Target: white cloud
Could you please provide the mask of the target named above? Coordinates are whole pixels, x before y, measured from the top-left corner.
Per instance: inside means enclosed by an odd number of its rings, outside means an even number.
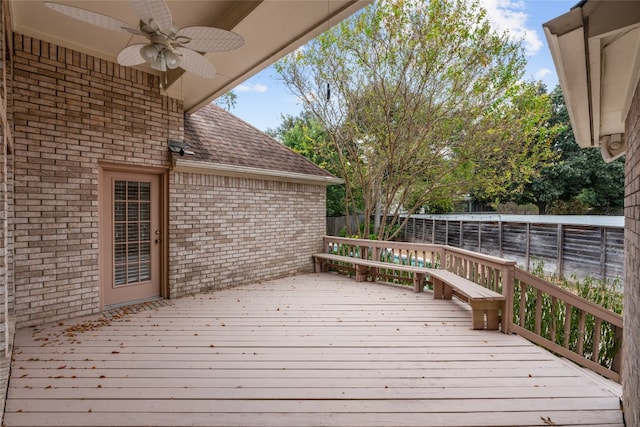
[[[525,3],[521,0],[482,0],[481,5],[487,10],[487,17],[494,27],[500,32],[507,32],[514,40],[523,40],[525,51],[527,55],[532,56],[538,53],[543,44],[537,31],[527,27],[527,23],[528,15],[524,12],[525,8]]]
[[[236,87],[235,91],[239,93],[246,93],[250,92],[259,93],[263,93],[267,91],[268,90],[268,86],[258,83],[254,83],[256,84],[242,84]]]
[[[535,72],[534,77],[537,80],[543,80],[544,78],[552,73],[552,71],[547,68],[540,68]]]

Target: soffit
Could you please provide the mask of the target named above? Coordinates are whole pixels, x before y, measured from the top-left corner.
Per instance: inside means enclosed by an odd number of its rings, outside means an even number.
[[[625,121],[640,73],[640,2],[618,1],[597,1],[591,0],[576,7],[566,14],[543,25],[565,98],[576,140],[581,147],[600,146],[605,160],[610,161],[624,154],[625,138]]]
[[[165,90],[169,96],[184,100],[185,112],[193,112],[223,94],[266,67],[368,4],[372,0],[301,0],[285,1],[271,0],[241,1],[167,0],[167,4],[172,14],[174,23],[179,27],[200,25],[217,27],[237,32],[245,38],[245,45],[237,50],[221,53],[210,53],[205,56],[218,68],[215,79],[205,79],[187,73],[173,72],[167,74]],[[48,8],[39,0],[11,0],[13,31],[115,62],[118,52],[127,45],[147,41],[143,37],[103,29],[62,15]],[[99,13],[118,19],[136,27],[138,19],[126,0],[97,1],[93,0],[55,1]],[[160,74],[144,64],[138,68],[151,73]]]

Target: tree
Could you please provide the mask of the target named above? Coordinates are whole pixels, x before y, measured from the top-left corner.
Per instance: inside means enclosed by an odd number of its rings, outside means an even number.
[[[297,116],[289,116],[283,117],[283,122],[276,130],[270,129],[265,132],[294,151],[306,157],[317,165],[338,176],[341,172],[336,167],[335,153],[328,141],[326,132],[318,120],[309,111],[303,111]],[[327,186],[326,199],[326,210],[327,216],[341,216],[345,214],[345,190],[344,185],[333,185]]]
[[[609,163],[605,163],[601,155],[601,150],[597,148],[582,149],[587,167],[585,171],[585,185],[575,198],[589,207],[589,213],[609,215],[618,214],[624,207],[624,157],[615,160]]]
[[[237,103],[237,95],[234,91],[230,91],[215,100],[216,105],[228,111],[236,107]]]
[[[521,82],[525,61],[520,43],[511,42],[506,36],[493,31],[479,3],[465,0],[391,0],[376,2],[275,65],[280,77],[289,88],[320,121],[334,147],[342,177],[345,181],[346,201],[354,206],[354,188],[362,192],[365,231],[369,229],[369,218],[376,212],[382,224],[398,225],[402,212],[411,214],[421,207],[457,197],[475,187],[487,188],[496,193],[506,190],[513,176],[526,176],[533,171],[533,165],[545,155],[542,145],[533,143],[540,136],[532,131],[539,122],[546,120],[546,111],[530,85]],[[381,227],[376,231],[379,239],[394,238],[393,227]]]
[[[523,190],[512,199],[519,203],[534,203],[538,208],[539,214],[543,215],[551,211],[558,213],[590,213],[607,214],[623,208],[624,198],[624,159],[619,159],[608,164],[604,162],[598,148],[580,148],[575,140],[563,95],[560,86],[556,86],[550,95],[552,102],[552,113],[547,126],[557,128],[553,141],[552,148],[556,155],[553,159],[536,166],[537,172],[535,177],[519,185]],[[584,207],[585,211],[579,207]]]

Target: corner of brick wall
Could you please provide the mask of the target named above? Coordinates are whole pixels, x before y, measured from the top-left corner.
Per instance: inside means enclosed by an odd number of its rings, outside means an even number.
[[[638,84],[626,122],[627,147],[625,167],[625,269],[624,298],[623,377],[623,400],[626,426],[640,426],[640,275],[640,86]]]

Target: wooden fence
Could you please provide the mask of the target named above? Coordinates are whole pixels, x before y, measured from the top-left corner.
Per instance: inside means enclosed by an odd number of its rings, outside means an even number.
[[[343,238],[327,236],[323,239],[325,252],[366,259],[376,256],[376,260],[386,262],[446,269],[477,284],[501,293],[507,298],[502,314],[502,331],[506,333],[517,333],[535,343],[615,381],[620,382],[622,351],[623,321],[621,316],[516,267],[514,262],[445,245],[441,245]],[[393,283],[412,285],[412,279],[407,275],[395,275],[378,278]],[[351,267],[337,263],[329,267],[344,274],[356,274]]]
[[[588,276],[609,280],[621,280],[624,276],[624,217],[612,217],[534,216],[498,215],[415,215],[410,217],[404,231],[404,241],[448,245],[508,259],[514,260],[527,271],[533,268],[535,261],[542,262],[546,273],[561,278],[575,276],[580,280]]]
[[[342,229],[346,229],[347,223],[347,216],[340,216],[338,217],[326,217],[326,234],[333,236],[338,236]],[[351,230],[358,230],[359,224],[364,221],[364,215],[352,215],[348,217],[351,224]]]

